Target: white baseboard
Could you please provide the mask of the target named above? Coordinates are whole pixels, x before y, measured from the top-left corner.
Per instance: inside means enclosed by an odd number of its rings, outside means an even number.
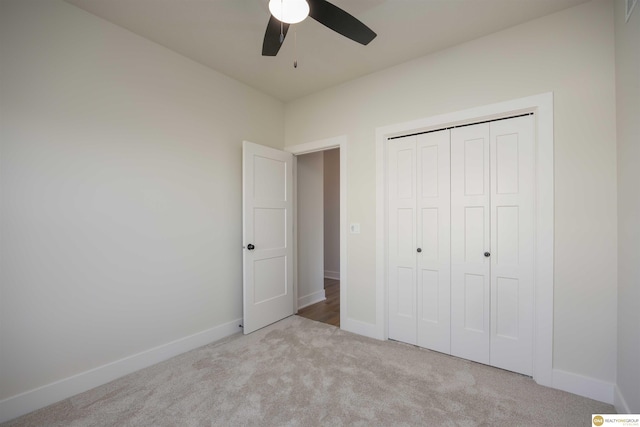
[[[324,273],[324,277],[329,279],[340,280],[340,272],[325,270]]]
[[[341,329],[346,331],[365,336],[372,338],[381,340],[382,339],[379,335],[376,325],[345,317],[341,317],[340,326]]]
[[[610,404],[614,404],[614,390],[615,384],[604,381],[557,369],[553,369],[552,387],[561,390]]]
[[[0,423],[10,420],[57,402],[114,380],[128,374],[153,365],[183,353],[221,339],[241,331],[242,318],[215,327],[144,351],[104,365],[19,394],[0,401]]]
[[[308,306],[316,303],[322,301],[326,300],[325,289],[314,293],[298,298],[298,310]]]
[[[614,401],[613,403],[617,413],[622,414],[628,414],[632,413],[630,408],[627,403],[622,393],[617,384],[616,383],[614,390]]]

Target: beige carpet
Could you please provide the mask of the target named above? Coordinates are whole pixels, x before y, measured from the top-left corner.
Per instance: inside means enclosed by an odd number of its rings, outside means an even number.
[[[344,426],[590,426],[592,413],[612,413],[615,409],[610,405],[536,385],[530,378],[407,345],[393,342],[382,342],[341,331],[337,328],[294,316],[247,336],[237,335],[187,353],[4,424],[14,426]]]

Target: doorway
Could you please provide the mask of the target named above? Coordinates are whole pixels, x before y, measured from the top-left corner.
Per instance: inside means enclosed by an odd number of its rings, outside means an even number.
[[[302,155],[296,157],[297,217],[297,240],[298,316],[340,327],[340,148],[335,148]]]
[[[288,147],[284,149],[294,155],[294,189],[297,201],[294,205],[294,276],[295,280],[294,293],[294,312],[302,316],[343,328],[349,325],[346,296],[348,287],[347,272],[347,229],[346,192],[347,186],[346,135]],[[315,176],[315,187],[332,186],[331,191],[326,202],[324,192],[317,193],[313,196],[305,191],[299,191],[299,185],[309,185],[300,181],[300,166],[304,167],[302,181],[309,172],[306,167],[309,162],[303,156],[314,153],[315,159],[310,162],[315,170],[320,172],[321,177]],[[305,225],[305,209],[313,206],[317,207],[314,212],[322,212],[322,233],[313,230],[308,232],[309,224]],[[327,227],[332,229],[326,244],[324,236],[325,216],[328,221]],[[307,286],[310,280],[316,285],[315,291]],[[313,253],[322,259],[313,261]],[[316,240],[316,244],[310,245],[310,238]],[[310,217],[316,217],[316,224],[320,224],[315,214]],[[328,209],[325,215],[325,204]],[[325,185],[325,177],[328,181]]]

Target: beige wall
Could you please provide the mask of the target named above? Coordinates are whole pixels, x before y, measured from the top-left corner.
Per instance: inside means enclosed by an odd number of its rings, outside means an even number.
[[[340,271],[340,149],[331,149],[323,152],[324,156],[324,262],[324,267],[325,273],[333,277],[339,277]]]
[[[554,95],[555,143],[555,209],[554,368],[612,383],[615,379],[616,359],[616,232],[616,140],[613,6],[611,1],[597,0],[358,79],[286,104],[286,146],[346,134],[348,138],[348,221],[361,223],[361,234],[348,236],[348,317],[375,324],[375,242],[375,203],[375,131],[377,127],[552,91]]]
[[[616,401],[616,407],[619,411],[626,410],[636,414],[640,412],[640,220],[640,150],[640,4],[636,4],[635,9],[628,22],[625,23],[625,0],[615,0],[615,20],[617,128],[618,160],[618,331],[618,358],[617,383],[622,398],[626,402]]]
[[[323,152],[316,152],[302,155],[297,157],[297,222],[298,306],[300,308],[324,299],[324,256],[323,251],[324,239],[323,176]]]
[[[0,400],[241,317],[241,140],[283,147],[283,103],[59,0],[3,0],[0,4],[1,227],[0,306]]]

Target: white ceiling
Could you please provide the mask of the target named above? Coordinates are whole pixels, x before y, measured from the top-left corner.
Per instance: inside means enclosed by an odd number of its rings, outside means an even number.
[[[341,36],[310,18],[292,27],[277,57],[261,57],[262,42],[269,16],[266,0],[65,0],[94,14],[284,101],[288,101],[397,64],[582,3],[589,0],[335,0],[331,2],[353,15],[374,30],[379,35],[367,46],[363,46]],[[294,28],[297,34],[297,55],[294,49]],[[297,56],[298,68],[294,69],[293,60]]]

